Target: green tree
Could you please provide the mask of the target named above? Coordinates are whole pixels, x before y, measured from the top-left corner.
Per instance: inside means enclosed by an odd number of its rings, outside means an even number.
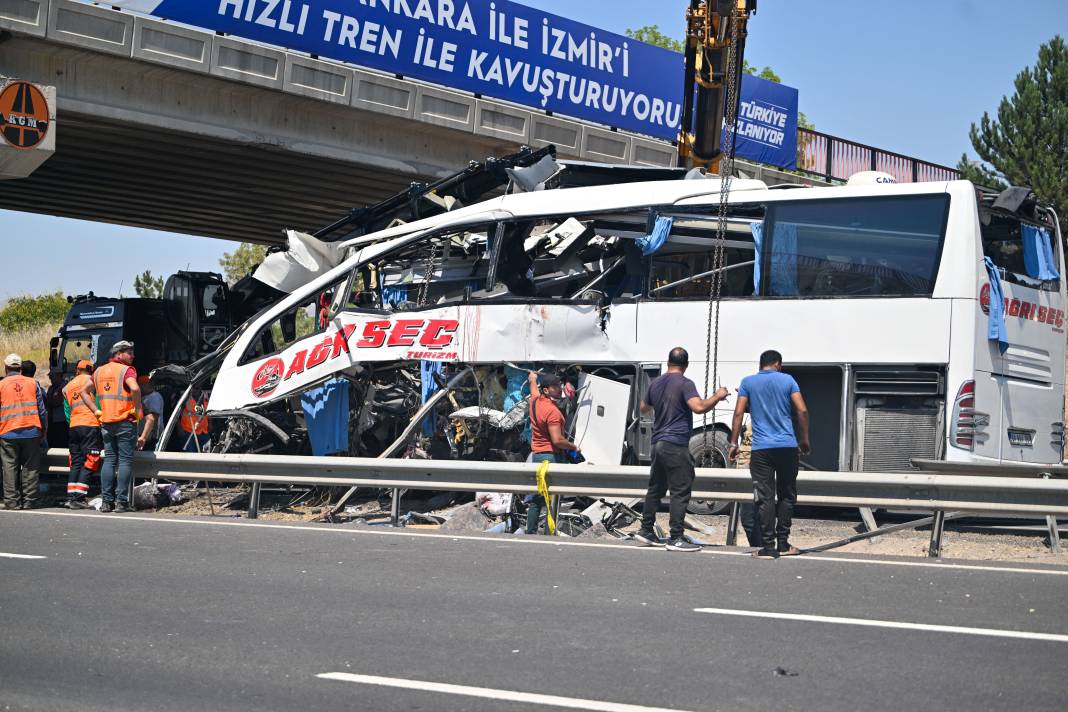
[[[666,35],[661,32],[658,25],[647,25],[636,29],[627,29],[625,33],[629,37],[645,43],[657,46],[680,53],[684,52],[684,43],[680,40]]]
[[[36,296],[21,296],[11,298],[0,312],[0,330],[7,332],[21,331],[63,321],[69,308],[69,303],[62,292],[58,292]]]
[[[625,32],[627,36],[638,41],[657,46],[676,52],[684,52],[685,48],[683,41],[664,34],[657,25],[648,25],[635,29],[627,29]],[[781,78],[770,66],[766,66],[759,70],[743,57],[743,73],[748,74],[777,83],[782,83]],[[799,112],[798,119],[799,128],[814,130],[815,128],[803,112]]]
[[[225,253],[219,262],[225,273],[227,281],[231,286],[248,275],[262,262],[266,255],[266,247],[261,245],[255,245],[248,243],[242,243],[232,252]]]
[[[963,176],[977,183],[997,188],[1008,185],[1029,186],[1040,199],[1053,204],[1061,219],[1062,230],[1067,226],[1068,214],[1068,46],[1059,34],[1048,43],[1040,46],[1036,66],[1023,68],[1014,81],[1015,91],[1012,97],[1003,97],[994,120],[985,111],[979,124],[971,124],[970,141],[981,162],[970,161],[965,153],[958,166]]]
[[[151,271],[147,270],[134,278],[134,287],[137,295],[141,298],[161,298],[163,291],[164,281],[162,277],[154,277]]]

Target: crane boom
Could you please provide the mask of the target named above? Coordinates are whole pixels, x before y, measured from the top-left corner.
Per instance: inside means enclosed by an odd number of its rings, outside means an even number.
[[[740,84],[748,19],[756,10],[757,0],[690,0],[687,16],[684,95],[682,123],[678,144],[678,165],[682,167],[703,166],[716,173],[722,154],[721,140],[724,115],[736,115],[736,111],[728,111],[726,105],[727,97],[724,88],[728,79],[727,74],[733,68],[735,81]],[[735,63],[728,64],[728,52],[732,44],[732,38],[736,38],[737,45],[734,49],[737,57]]]

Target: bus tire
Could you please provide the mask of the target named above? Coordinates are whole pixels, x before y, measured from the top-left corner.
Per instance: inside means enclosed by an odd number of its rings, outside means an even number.
[[[689,450],[697,466],[710,466],[719,468],[730,467],[727,457],[729,445],[729,435],[722,430],[710,428],[707,437],[707,451],[705,434],[699,431],[690,437]],[[691,499],[687,507],[687,513],[703,515],[716,515],[724,513],[728,510],[730,503],[723,501],[704,499]],[[710,459],[708,450],[712,451]]]

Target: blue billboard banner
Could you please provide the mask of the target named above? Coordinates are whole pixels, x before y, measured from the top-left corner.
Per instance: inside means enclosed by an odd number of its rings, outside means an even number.
[[[796,170],[798,114],[798,91],[794,88],[745,74],[742,83],[737,125],[736,157],[792,170]]]
[[[681,122],[683,60],[680,54],[506,0],[109,0],[109,5],[239,37],[487,96],[674,142]],[[768,133],[751,127],[765,122],[756,119],[746,125],[747,143],[772,144]],[[766,107],[763,90],[753,106]],[[794,113],[789,120],[796,127],[796,95],[794,91]],[[743,96],[752,78],[744,77]]]

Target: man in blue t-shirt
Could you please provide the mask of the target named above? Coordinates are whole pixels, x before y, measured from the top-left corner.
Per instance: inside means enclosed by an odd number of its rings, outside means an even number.
[[[732,462],[736,460],[743,419],[746,411],[750,411],[753,434],[750,468],[758,517],[763,540],[763,547],[752,555],[756,558],[773,559],[781,555],[795,555],[800,552],[788,543],[797,493],[796,486],[800,453],[809,454],[809,420],[807,407],[794,378],[781,372],[782,356],[778,351],[768,350],[760,356],[760,372],[742,379],[734,414],[729,456]],[[797,420],[797,435],[794,429],[794,414]]]
[[[688,445],[693,434],[693,415],[707,413],[730,394],[724,387],[708,398],[700,397],[695,384],[684,375],[688,365],[688,352],[679,346],[670,352],[668,359],[668,371],[652,382],[642,400],[640,408],[642,413],[655,412],[652,436],[653,450],[649,485],[643,509],[642,526],[634,538],[648,545],[660,545],[654,529],[655,519],[661,498],[670,490],[670,539],[666,545],[669,550],[687,552],[697,551],[701,548],[683,538],[684,519],[695,476],[694,461]]]

